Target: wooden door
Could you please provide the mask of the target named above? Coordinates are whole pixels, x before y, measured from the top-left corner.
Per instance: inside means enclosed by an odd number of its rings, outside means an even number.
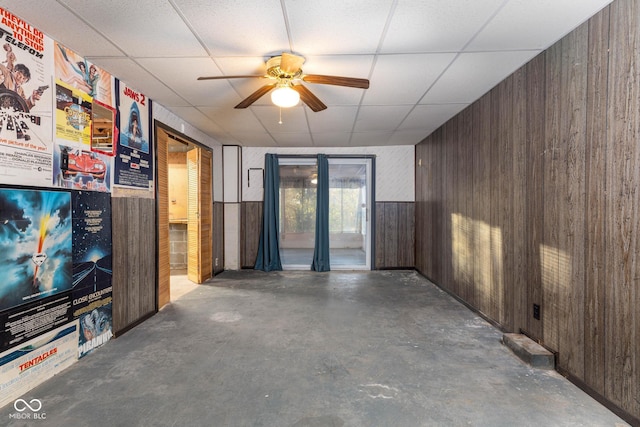
[[[211,151],[197,147],[187,153],[187,164],[189,196],[187,217],[188,253],[188,267],[187,272],[189,280],[196,283],[202,283],[212,276],[212,155]]]
[[[168,209],[169,205],[168,186],[168,136],[164,130],[158,128],[156,141],[157,143],[157,168],[158,220],[158,310],[170,302],[170,253],[169,220]]]

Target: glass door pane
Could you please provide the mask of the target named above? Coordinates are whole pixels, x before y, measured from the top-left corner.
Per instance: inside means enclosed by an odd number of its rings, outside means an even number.
[[[370,224],[369,217],[370,191],[371,187],[369,181],[370,159],[336,159],[329,159],[329,199],[330,259],[331,269],[370,269]]]
[[[280,238],[280,253],[283,269],[299,269],[308,270],[312,264],[315,240],[316,200],[317,176],[317,167],[315,159],[280,159],[280,216],[279,220]]]

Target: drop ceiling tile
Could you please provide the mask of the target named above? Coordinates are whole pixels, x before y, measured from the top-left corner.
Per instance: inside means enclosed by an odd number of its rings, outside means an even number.
[[[417,54],[383,55],[378,57],[371,80],[370,86],[367,90],[363,100],[363,105],[384,105],[407,104],[413,105],[418,102],[427,90],[454,59],[456,54],[450,53],[437,53],[435,54]]]
[[[276,145],[282,147],[308,147],[312,145],[311,137],[309,133],[271,133],[271,135],[276,141]]]
[[[33,26],[39,29],[52,38],[80,55],[109,56],[123,56],[123,51],[104,37],[96,32],[67,8],[57,2],[49,2],[46,7],[46,13],[37,14],[33,12],[44,9],[42,0],[6,0],[0,2],[0,6],[25,19]],[[65,25],[51,25],[52,22],[63,22]]]
[[[444,123],[468,106],[469,104],[463,103],[461,104],[440,104],[418,105],[414,108],[399,127],[398,131],[428,130],[429,133]]]
[[[398,2],[381,49],[381,53],[416,52],[452,52],[461,50],[504,2],[503,0],[485,0],[481,1],[465,0],[413,0]]]
[[[173,85],[172,88],[183,98],[193,105],[198,106],[209,106],[215,103],[235,104],[241,99],[226,80],[196,80],[200,76],[218,76],[222,73],[210,58],[142,58],[137,61],[153,75],[166,85]]]
[[[358,109],[357,107],[332,106],[331,107],[319,112],[311,112],[309,109],[308,116],[309,126],[312,132],[349,132],[352,130]]]
[[[232,56],[267,55],[289,49],[289,45],[284,17],[279,0],[263,0],[257,1],[237,0],[232,2],[203,0],[175,0],[175,4],[188,20],[207,47],[213,56]]]
[[[610,0],[582,0],[578,1],[566,0],[511,0],[483,30],[467,48],[468,51],[495,50],[534,49],[542,50],[547,48],[612,1]]]
[[[114,0],[98,2],[82,0],[59,0],[94,28],[118,46],[129,56],[136,57],[148,57],[171,56],[175,57],[206,56],[206,52],[194,35],[169,2],[153,0]]]
[[[276,147],[277,145],[275,140],[272,136],[265,132],[234,132],[233,136],[237,138],[236,145],[240,145],[246,147]]]
[[[302,54],[371,54],[376,52],[389,14],[394,0],[344,1],[340,0],[306,1],[284,0],[289,24],[291,29],[292,49]]]
[[[265,132],[265,130],[261,123],[251,111],[247,109],[241,109],[213,107],[199,107],[199,110],[221,127],[221,128],[230,133],[239,132]]]
[[[376,131],[372,132],[355,132],[353,133],[350,141],[349,146],[354,147],[379,146],[388,145],[393,133],[389,131]]]
[[[421,104],[456,103],[470,103],[476,100],[517,69],[536,55],[539,51],[516,51],[510,52],[466,53],[460,54],[443,76],[439,79],[420,102]]]
[[[309,133],[309,128],[305,114],[304,107],[300,106],[289,108],[285,108],[281,109],[272,105],[267,106],[261,106],[251,107],[253,111],[269,133]],[[280,117],[282,122],[280,125]]]
[[[354,131],[358,132],[367,131],[393,131],[404,119],[411,109],[412,106],[362,106],[359,111]]]
[[[389,141],[389,144],[396,145],[415,145],[419,143],[438,127],[431,128],[427,127],[422,130],[398,130],[394,132]]]
[[[169,110],[203,132],[209,134],[215,134],[217,135],[226,133],[223,128],[214,122],[201,111],[194,107],[171,107]]]
[[[144,94],[155,102],[160,102],[164,107],[177,106],[186,106],[189,104],[169,88],[132,60],[128,58],[96,58],[92,61],[132,88]]]
[[[351,132],[313,132],[311,136],[313,141],[313,145],[319,147],[339,147],[348,146],[351,136]]]

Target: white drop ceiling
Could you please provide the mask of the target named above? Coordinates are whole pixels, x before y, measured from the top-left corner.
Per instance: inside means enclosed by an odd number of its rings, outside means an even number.
[[[0,5],[154,100],[221,144],[248,146],[307,146],[336,147],[416,144],[507,76],[607,5],[610,0],[218,0],[0,0]],[[304,56],[303,73],[370,78],[369,90],[305,83],[329,108],[316,114],[303,104],[282,111],[282,124],[278,124],[280,112],[267,94],[247,109],[232,108],[264,83],[263,79],[244,79],[197,81],[198,76],[265,74],[265,60],[284,51]]]

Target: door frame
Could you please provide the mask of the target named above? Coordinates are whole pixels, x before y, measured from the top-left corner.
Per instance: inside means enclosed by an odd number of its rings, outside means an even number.
[[[155,163],[155,185],[156,211],[156,257],[155,298],[156,310],[160,309],[170,301],[170,254],[162,245],[165,240],[167,245],[169,244],[168,187],[168,149],[167,138],[182,140],[214,154],[212,149],[169,126],[154,119],[154,123]],[[211,180],[213,183],[213,173],[211,173]],[[213,219],[210,224],[213,228]],[[211,191],[213,196],[213,185]],[[164,204],[165,208],[160,208]]]
[[[376,154],[355,154],[351,155],[339,154],[326,154],[327,159],[370,159],[370,165],[370,212],[369,214],[370,220],[369,246],[370,250],[370,270],[375,270],[376,241],[375,237],[376,223]],[[317,153],[313,154],[277,154],[278,160],[285,159],[317,159]]]

